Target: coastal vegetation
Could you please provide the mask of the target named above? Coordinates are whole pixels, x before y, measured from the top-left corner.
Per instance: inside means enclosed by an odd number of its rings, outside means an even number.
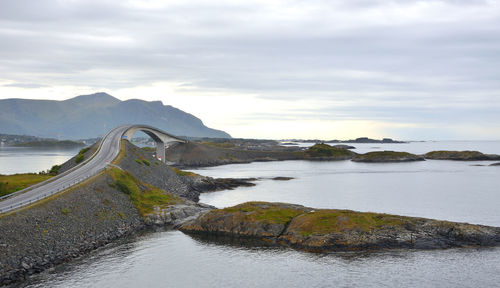
[[[316,144],[308,148],[304,153],[307,157],[350,157],[354,155],[355,153],[346,149],[338,148],[328,145],[329,144],[319,143],[321,144]]]
[[[53,165],[49,171],[49,174],[53,176],[57,175],[59,173],[59,169],[63,166],[61,165]]]
[[[52,177],[52,175],[45,174],[29,173],[24,174],[0,175],[0,196],[8,195],[9,194],[26,188],[37,183],[44,181]]]
[[[80,163],[84,161],[85,157],[85,153],[90,150],[90,147],[86,147],[86,148],[81,149],[78,154],[75,158],[75,163],[79,164]]]
[[[295,217],[303,213],[303,209],[297,209],[294,207],[284,207],[278,203],[252,202],[248,202],[232,207],[230,207],[219,210],[215,210],[212,212],[214,215],[221,214],[231,213],[235,219],[240,219],[236,221],[257,221],[269,224],[287,224]]]
[[[112,168],[108,170],[109,175],[112,177],[113,181],[109,186],[115,187],[122,192],[128,195],[131,201],[142,216],[152,213],[155,207],[163,207],[180,203],[183,201],[178,197],[163,190],[137,180],[133,175],[126,171],[116,168]]]
[[[179,169],[174,167],[171,167],[174,172],[179,176],[194,176],[198,175],[196,173],[182,170]]]

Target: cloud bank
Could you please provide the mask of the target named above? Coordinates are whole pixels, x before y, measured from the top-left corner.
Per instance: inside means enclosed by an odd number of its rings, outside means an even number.
[[[367,1],[105,1],[84,0],[38,1],[18,0],[0,2],[0,99],[13,97],[63,99],[85,93],[105,91],[121,99],[134,98],[163,101],[199,116],[209,125],[240,137],[279,138],[344,138],[360,136],[389,137],[411,139],[500,139],[500,1],[391,1],[387,0]]]

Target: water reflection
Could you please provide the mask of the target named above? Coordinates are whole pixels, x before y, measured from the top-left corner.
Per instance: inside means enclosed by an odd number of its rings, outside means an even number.
[[[334,287],[491,287],[500,281],[500,248],[474,249],[458,249],[419,251],[405,250],[362,252],[309,253],[262,243],[242,243],[188,236],[178,231],[147,233],[116,243],[82,258],[32,278],[23,287],[219,287]]]

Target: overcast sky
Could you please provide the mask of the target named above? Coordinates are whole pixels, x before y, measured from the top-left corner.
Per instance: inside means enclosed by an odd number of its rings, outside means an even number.
[[[160,100],[201,118],[210,127],[224,130],[236,137],[341,139],[365,136],[414,140],[469,139],[500,139],[500,1],[473,0],[425,1],[308,0],[304,1],[188,1],[0,0],[0,98],[66,99],[79,95],[103,91],[123,100],[133,98]]]

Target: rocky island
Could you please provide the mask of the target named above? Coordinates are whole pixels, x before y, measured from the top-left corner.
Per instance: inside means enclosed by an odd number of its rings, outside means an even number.
[[[440,151],[432,151],[427,153],[423,155],[426,159],[441,160],[447,160],[470,161],[475,161],[494,160],[492,161],[500,160],[500,155],[490,154],[484,154],[478,151],[448,151],[442,150]]]
[[[373,152],[369,152],[364,154],[358,154],[353,157],[351,161],[358,162],[378,163],[391,162],[404,162],[423,161],[425,160],[423,156],[413,154],[406,152],[384,151],[377,151]]]
[[[199,234],[216,236],[243,237],[251,237],[309,251],[340,251],[366,249],[384,249],[395,248],[428,249],[477,246],[492,246],[500,244],[500,228],[486,226],[384,214],[330,209],[315,209],[293,204],[260,202],[250,202],[227,208],[213,210],[203,214],[197,218],[186,222],[180,227],[181,231],[191,234]]]

